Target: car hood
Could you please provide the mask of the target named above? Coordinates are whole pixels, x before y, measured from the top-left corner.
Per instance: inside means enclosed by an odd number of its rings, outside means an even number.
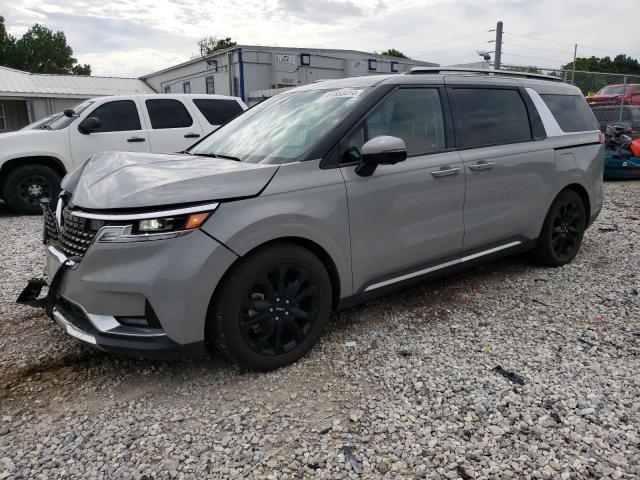
[[[72,203],[77,207],[89,209],[117,209],[142,208],[221,200],[233,198],[255,196],[267,185],[277,170],[279,166],[247,163],[223,159],[177,154],[158,154],[123,152],[102,152],[96,154],[83,165],[69,174],[64,180],[62,186],[67,191],[72,192]]]

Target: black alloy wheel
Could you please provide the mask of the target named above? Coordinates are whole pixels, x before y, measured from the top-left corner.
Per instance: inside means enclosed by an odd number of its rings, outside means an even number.
[[[572,261],[579,251],[587,224],[586,208],[580,195],[572,190],[564,190],[556,197],[549,210],[546,217],[535,248],[533,252],[534,259],[542,265],[555,267],[564,265]]]
[[[577,204],[574,200],[570,200],[560,205],[553,220],[553,226],[551,232],[551,239],[553,248],[556,255],[559,259],[570,258],[574,256],[583,232],[582,231],[584,225],[583,210],[579,209]]]
[[[214,347],[232,361],[241,364],[254,370],[269,371],[294,362],[306,354],[317,341],[331,313],[333,292],[330,276],[322,261],[311,251],[297,244],[285,243],[274,243],[258,249],[236,262],[218,285],[210,303],[206,324],[206,341],[209,347]]]
[[[247,291],[240,311],[240,327],[246,343],[256,352],[262,355],[279,355],[293,350],[301,345],[311,332],[318,316],[320,299],[318,287],[314,280],[304,268],[293,264],[281,264],[265,275],[261,275]]]

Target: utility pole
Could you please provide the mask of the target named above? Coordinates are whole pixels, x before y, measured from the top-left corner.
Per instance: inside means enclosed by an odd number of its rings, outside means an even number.
[[[502,41],[503,29],[503,22],[499,21],[497,24],[496,29],[495,50],[494,69],[499,70],[501,66]]]
[[[578,45],[576,43],[574,46],[574,51],[572,69],[572,75],[571,84],[574,85],[575,77],[576,66],[577,50]]]

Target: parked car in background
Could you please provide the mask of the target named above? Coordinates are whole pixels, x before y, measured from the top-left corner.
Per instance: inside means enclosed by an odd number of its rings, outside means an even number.
[[[509,72],[422,68],[408,74],[368,76],[320,82],[288,90],[253,107],[180,155],[110,152],[97,155],[66,177],[58,204],[43,205],[47,255],[48,313],[66,332],[83,342],[113,352],[165,358],[175,354],[196,354],[215,347],[232,360],[257,370],[270,370],[297,360],[314,345],[332,311],[500,256],[528,250],[543,265],[558,266],[571,262],[578,252],[586,228],[595,220],[602,206],[603,146],[597,122],[579,89],[547,77]],[[34,300],[44,280],[31,281],[19,300]]]
[[[640,106],[603,106],[593,107],[592,110],[599,124],[601,131],[605,132],[608,126],[622,124],[628,125],[631,131],[630,134],[635,138],[640,132]]]
[[[13,211],[23,213],[40,213],[40,199],[45,197],[56,199],[60,188],[60,181],[67,172],[82,164],[94,154],[103,151],[120,151],[156,153],[170,153],[182,151],[246,109],[246,105],[239,98],[217,95],[186,95],[151,94],[147,95],[114,96],[95,98],[83,102],[38,127],[0,135],[0,195]]]
[[[609,85],[599,90],[595,95],[586,97],[587,102],[592,106],[620,105],[622,102],[626,105],[633,105],[640,106],[640,84],[627,84],[626,86],[622,84],[617,84],[613,85]],[[624,103],[622,101],[624,97]]]

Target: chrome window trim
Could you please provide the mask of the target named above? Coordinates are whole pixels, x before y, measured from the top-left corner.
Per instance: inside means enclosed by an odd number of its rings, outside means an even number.
[[[413,272],[389,279],[366,287],[364,291],[366,292],[412,278],[451,266],[462,263],[493,253],[521,244],[521,241],[514,241],[509,243],[480,252],[436,265],[414,272]]]
[[[215,210],[219,205],[219,203],[212,203],[210,204],[206,204],[176,209],[150,212],[127,214],[107,214],[93,213],[78,211],[71,211],[72,216],[90,219],[110,221],[123,221],[149,219],[172,216],[203,212],[209,212]]]

